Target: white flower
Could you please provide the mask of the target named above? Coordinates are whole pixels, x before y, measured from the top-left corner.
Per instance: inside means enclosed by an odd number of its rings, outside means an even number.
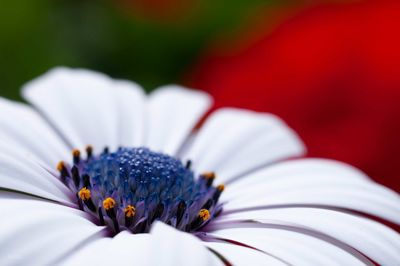
[[[276,116],[236,109],[221,109],[212,113],[202,124],[198,124],[211,105],[211,98],[204,93],[173,86],[166,86],[147,96],[138,85],[127,81],[113,80],[104,75],[85,70],[58,68],[27,84],[23,90],[23,96],[34,107],[0,98],[0,265],[224,265],[360,265],[365,264],[400,265],[400,235],[379,221],[400,225],[400,198],[398,194],[373,182],[361,172],[347,165],[330,160],[298,158],[304,154],[303,145],[296,135]],[[182,164],[172,157],[181,158]],[[89,155],[82,155],[86,148]]]

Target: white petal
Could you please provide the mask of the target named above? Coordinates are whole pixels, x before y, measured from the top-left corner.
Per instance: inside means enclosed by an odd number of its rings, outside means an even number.
[[[235,109],[220,109],[211,115],[200,130],[192,146],[183,157],[187,159],[193,160],[193,166],[198,172],[209,171],[216,171],[219,182],[226,182],[247,172],[267,164],[291,157],[302,155],[304,152],[304,146],[292,130],[291,130],[279,119],[273,115]]]
[[[60,264],[65,266],[69,265],[73,266],[76,265],[111,265],[128,266],[133,264],[136,265],[151,265],[148,259],[155,255],[154,247],[151,246],[151,236],[148,234],[140,234],[134,235],[126,231],[123,231],[114,237],[110,238],[97,239],[96,241],[92,241],[88,243],[79,250],[71,254]]]
[[[59,262],[59,265],[65,266],[86,265],[99,265],[97,266],[106,265],[113,265],[113,261],[114,257],[112,253],[110,252],[111,248],[111,244],[112,238],[101,238],[91,241],[89,241],[84,245],[80,248],[74,252],[72,252]],[[122,266],[126,264],[120,264]]]
[[[131,147],[138,147],[144,145],[145,121],[145,105],[146,97],[141,87],[134,83],[127,81],[122,81],[116,80],[113,84],[113,92],[116,98],[119,116],[119,139],[118,143],[120,146]]]
[[[242,191],[243,187],[253,187],[258,185],[261,183],[269,183],[281,180],[286,178],[295,179],[304,176],[322,176],[321,179],[328,174],[333,176],[337,176],[344,179],[355,180],[370,180],[367,176],[359,170],[347,164],[336,161],[326,159],[304,158],[305,159],[300,159],[281,162],[267,166],[242,177],[229,184],[229,190],[223,195],[227,197],[229,193],[229,198],[235,197]]]
[[[30,82],[24,86],[23,93],[24,98],[31,103],[38,109],[51,121],[70,143],[73,147],[81,149],[90,144],[99,150],[108,145],[112,150],[118,146],[118,111],[113,93],[113,84],[111,79],[104,75],[94,72],[86,70],[75,70],[64,68],[57,68],[50,71],[44,75]]]
[[[189,234],[178,231],[162,223],[156,223],[153,228],[150,234],[132,234],[125,231],[120,233],[112,239],[103,239],[90,243],[74,254],[71,254],[61,265],[123,265],[184,265],[221,265],[221,262],[212,253],[211,254],[199,240]]]
[[[0,253],[2,265],[53,265],[69,253],[77,249],[87,241],[91,241],[103,237],[103,227],[96,226],[87,219],[82,216],[82,212],[66,207],[51,203],[41,201],[24,199],[8,199],[1,196],[0,212],[3,216],[0,220]]]
[[[234,228],[219,230],[210,234],[215,237],[229,240],[233,240],[253,247],[268,253],[274,256],[282,259],[292,265],[364,265],[360,260],[341,249],[331,244],[316,238],[306,235],[294,232],[268,228]]]
[[[205,265],[221,265],[221,262],[212,253],[207,250],[200,240],[189,234],[177,230],[167,225],[160,222],[154,224],[150,233],[154,236],[153,243],[155,244],[153,248],[154,250],[154,256],[148,259],[151,261],[150,265],[169,265],[173,266],[178,265],[196,265],[200,266]]]
[[[7,144],[0,142],[0,188],[8,189],[22,192],[49,199],[71,205],[71,197],[74,197],[71,193],[61,181],[55,176],[42,167],[35,161],[29,158],[16,148],[12,148]]]
[[[225,211],[236,209],[253,207],[292,204],[310,204],[352,209],[358,211],[381,217],[395,223],[400,224],[400,196],[396,193],[382,186],[372,182],[361,172],[351,167],[341,163],[337,163],[333,161],[317,160],[310,159],[286,162],[262,169],[238,180],[228,186],[221,198],[222,203],[226,200]]]
[[[136,264],[143,263],[143,265],[152,265],[148,261],[153,254],[154,250],[151,244],[156,244],[153,242],[151,242],[152,238],[146,234],[138,235],[134,235],[130,233],[126,232],[122,232],[115,236],[112,240],[111,245],[112,247],[110,251],[114,254],[113,259],[110,263],[116,263],[116,265],[132,265],[132,262],[138,262]]]
[[[298,227],[306,227],[324,233],[341,241],[358,250],[372,259],[382,265],[395,265],[400,263],[400,235],[390,228],[368,219],[336,211],[308,208],[283,208],[279,209],[262,210],[234,213],[223,217],[215,224],[237,220],[252,220],[261,222],[268,221],[275,221],[285,224],[291,224]]]
[[[147,126],[146,146],[156,151],[161,151],[172,155],[177,153],[177,152],[187,138],[194,127],[211,105],[211,98],[206,94],[202,92],[187,89],[177,86],[166,86],[158,89],[149,96]]]
[[[263,265],[267,266],[280,265],[288,265],[278,259],[256,250],[249,248],[232,244],[219,243],[215,242],[207,242],[204,244],[221,255],[226,259],[233,265],[243,266],[252,265],[259,266]]]
[[[27,105],[0,98],[0,139],[12,146],[21,149],[30,154],[49,169],[54,169],[58,161],[63,160],[67,160],[71,157],[69,150],[65,144],[47,123],[37,112]]]

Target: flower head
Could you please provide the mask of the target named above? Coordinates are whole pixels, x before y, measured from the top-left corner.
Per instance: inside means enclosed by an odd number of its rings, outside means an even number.
[[[62,162],[58,164],[60,178],[67,187],[77,195],[78,202],[80,209],[98,217],[103,225],[108,225],[114,234],[120,232],[121,227],[134,233],[141,233],[148,232],[154,221],[161,221],[183,231],[194,231],[205,225],[211,214],[215,214],[221,210],[221,205],[217,203],[222,190],[220,185],[216,187],[212,186],[215,174],[210,172],[206,172],[195,179],[194,174],[190,169],[190,161],[184,166],[179,160],[164,154],[153,152],[146,148],[119,148],[114,152],[104,151],[98,156],[89,155],[84,159],[80,158],[79,150],[73,150],[73,166],[68,170]]]
[[[328,160],[297,158],[304,154],[304,147],[294,132],[275,116],[230,108],[217,110],[197,125],[210,106],[212,100],[204,93],[173,86],[161,88],[147,97],[136,84],[112,79],[92,71],[57,68],[24,86],[23,96],[35,107],[0,99],[0,210],[3,216],[0,220],[0,237],[2,264],[66,265],[89,264],[149,265],[193,265],[327,264],[350,265],[379,263],[387,265],[400,263],[400,238],[397,232],[379,222],[375,218],[399,225],[400,199],[398,194],[374,183],[359,171],[345,164]]]

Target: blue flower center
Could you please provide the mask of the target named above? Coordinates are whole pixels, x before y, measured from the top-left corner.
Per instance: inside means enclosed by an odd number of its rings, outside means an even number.
[[[87,158],[82,159],[79,150],[73,150],[73,165],[69,166],[62,162],[57,166],[62,180],[77,196],[77,201],[80,209],[95,215],[100,225],[108,225],[112,232],[117,233],[121,230],[129,230],[134,233],[143,233],[148,232],[153,222],[159,220],[183,231],[198,231],[202,228],[214,217],[218,215],[223,207],[217,202],[225,186],[212,186],[215,176],[213,172],[205,173],[196,178],[190,167],[190,160],[184,166],[181,161],[165,154],[154,152],[146,148],[120,148],[114,152],[110,153],[107,148],[98,156],[93,156],[92,147],[87,147]]]

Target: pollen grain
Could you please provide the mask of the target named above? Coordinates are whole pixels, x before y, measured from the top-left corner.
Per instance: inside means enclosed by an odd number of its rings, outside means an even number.
[[[109,210],[113,208],[114,208],[114,207],[116,203],[114,199],[110,197],[106,198],[103,202],[103,206],[105,210]]]
[[[216,189],[222,192],[223,190],[224,192],[225,186],[224,184],[219,184],[221,185],[218,185]]]
[[[60,161],[57,165],[57,170],[61,172],[61,171],[65,169],[65,165],[64,161]]]
[[[130,205],[128,205],[124,210],[125,216],[129,218],[134,216],[136,212],[136,210],[134,206]]]
[[[79,190],[78,195],[81,200],[86,201],[90,199],[91,198],[91,194],[90,190],[85,187],[83,187],[83,188]]]
[[[198,214],[200,218],[204,221],[206,221],[210,218],[210,214],[208,210],[206,209],[202,209],[198,212],[200,213]]]

